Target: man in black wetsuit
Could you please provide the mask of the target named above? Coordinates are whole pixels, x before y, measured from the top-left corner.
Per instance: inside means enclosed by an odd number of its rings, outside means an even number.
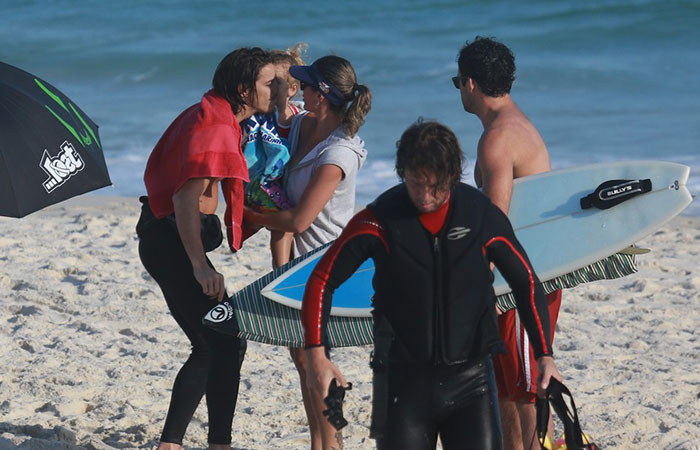
[[[334,290],[368,258],[373,258],[375,266],[373,307],[375,344],[371,365],[374,371],[372,432],[379,449],[434,449],[439,435],[444,449],[501,449],[502,442],[497,395],[491,356],[503,349],[497,326],[490,264],[494,263],[512,288],[520,315],[530,336],[540,371],[539,389],[543,394],[551,376],[561,379],[553,360],[548,336],[549,318],[543,290],[505,215],[476,189],[460,183],[463,156],[456,137],[448,128],[436,122],[418,122],[406,130],[398,143],[396,169],[403,182],[385,192],[352,219],[343,232],[318,263],[307,285],[302,310],[308,361],[308,381],[315,396],[325,397],[332,378],[346,386],[345,378],[328,359],[324,350],[326,327]]]

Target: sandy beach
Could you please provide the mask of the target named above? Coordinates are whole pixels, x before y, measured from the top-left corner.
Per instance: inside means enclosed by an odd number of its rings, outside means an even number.
[[[159,289],[140,264],[134,228],[140,211],[138,199],[86,196],[48,208],[23,219],[0,218],[0,310],[3,318],[0,322],[0,449],[155,448],[169,401],[171,383],[189,351],[187,339],[171,318]],[[700,218],[679,217],[637,244],[653,251],[638,258],[639,273],[619,280],[592,283],[565,291],[554,346],[557,363],[575,397],[584,430],[605,449],[700,449],[700,319],[697,312],[700,301]],[[285,348],[249,343],[234,424],[233,449],[304,449],[309,445],[296,373]],[[368,434],[372,382],[368,365],[369,347],[335,350],[334,359],[354,386],[344,407],[350,424],[345,431],[346,449],[374,449]],[[234,256],[223,246],[209,255],[225,277],[229,292],[239,289],[269,271],[268,235],[261,231]],[[206,448],[207,414],[203,401],[186,435],[186,448]]]

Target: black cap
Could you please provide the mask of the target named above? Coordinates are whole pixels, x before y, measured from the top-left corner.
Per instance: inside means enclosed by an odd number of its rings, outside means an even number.
[[[327,81],[325,79],[318,69],[315,61],[309,66],[291,66],[289,71],[292,76],[300,81],[309,85],[316,90],[320,91],[324,97],[328,99],[330,103],[336,106],[341,106],[346,103],[347,99],[343,93],[333,85]]]

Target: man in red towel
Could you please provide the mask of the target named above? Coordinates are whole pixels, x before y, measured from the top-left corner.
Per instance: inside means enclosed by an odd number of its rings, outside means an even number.
[[[200,102],[186,109],[167,129],[150,155],[144,177],[148,197],[142,197],[143,207],[137,230],[140,239],[139,252],[142,263],[161,288],[170,311],[191,342],[192,352],[175,379],[169,410],[160,440],[159,449],[179,449],[187,426],[202,397],[205,393],[209,415],[209,445],[213,449],[230,450],[232,421],[237,397],[241,363],[245,352],[245,341],[205,328],[200,319],[225,296],[224,276],[215,270],[205,253],[219,246],[223,238],[216,211],[220,184],[226,204],[225,220],[229,247],[235,251],[241,247],[241,224],[243,208],[243,182],[248,180],[248,171],[241,147],[241,123],[256,113],[272,112],[277,91],[277,82],[270,54],[260,48],[241,48],[227,55],[218,65],[213,80],[213,89],[204,94]]]

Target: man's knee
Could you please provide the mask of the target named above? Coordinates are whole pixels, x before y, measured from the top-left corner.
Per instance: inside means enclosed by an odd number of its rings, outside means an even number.
[[[517,423],[518,415],[518,409],[515,402],[511,400],[499,399],[499,409],[502,423],[505,424]]]
[[[501,417],[502,430],[503,436],[504,448],[520,448],[522,442],[521,423],[515,401],[499,399],[499,409]]]
[[[528,402],[517,402],[516,405],[517,412],[521,426],[527,429],[534,429],[536,422],[536,416],[537,416],[535,404]]]

